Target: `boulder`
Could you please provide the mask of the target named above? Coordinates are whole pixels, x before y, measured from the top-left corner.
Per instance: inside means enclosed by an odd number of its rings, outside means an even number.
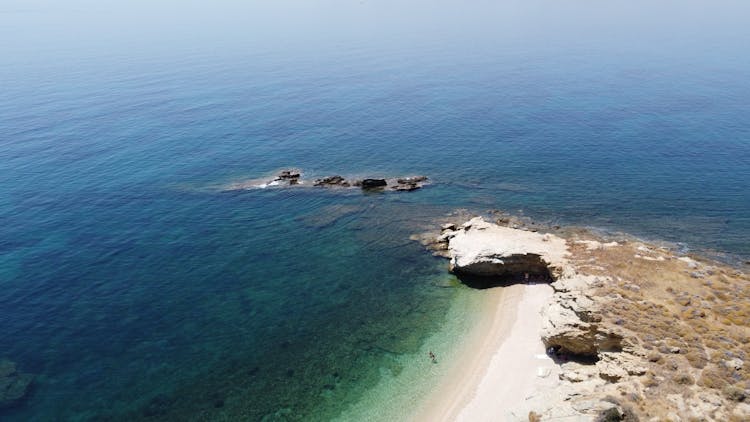
[[[741,371],[743,369],[744,365],[744,361],[738,358],[735,358],[730,360],[724,361],[724,366],[729,369],[737,371]]]
[[[556,292],[543,311],[542,340],[547,347],[557,347],[568,353],[592,358],[601,357],[601,352],[620,352],[623,348],[623,335],[619,327],[609,326],[602,323],[600,304],[595,297],[590,296],[593,287],[600,285],[606,280],[596,276],[583,275],[564,267],[563,276],[552,284]]]
[[[579,291],[578,292],[558,293],[553,296],[550,303],[543,309],[543,316],[542,339],[546,347],[554,347],[562,349],[564,353],[569,353],[581,356],[596,357],[601,351],[621,351],[623,335],[599,324],[600,320],[599,314],[593,300]]]
[[[299,179],[300,177],[300,173],[295,171],[289,170],[283,170],[285,171],[281,171],[277,177],[277,179],[282,180],[288,180]]]
[[[360,184],[363,190],[364,189],[375,189],[382,188],[388,185],[385,179],[363,179]]]

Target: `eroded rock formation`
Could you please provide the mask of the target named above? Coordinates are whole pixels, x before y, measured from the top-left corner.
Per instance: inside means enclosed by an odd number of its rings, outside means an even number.
[[[483,277],[498,277],[533,276],[550,277],[550,281],[560,276],[565,260],[566,250],[564,241],[558,237],[504,227],[487,222],[481,217],[476,217],[458,227],[451,225],[445,226],[436,243],[446,250],[450,259],[450,270],[456,274]]]
[[[599,278],[580,275],[573,272],[552,285],[555,290],[554,300],[549,303],[543,310],[543,329],[541,335],[543,341],[547,347],[554,347],[562,353],[585,357],[598,358],[599,352],[612,351],[618,352],[622,350],[622,336],[617,329],[603,324],[599,312],[597,300],[591,296],[591,287],[600,282]]]

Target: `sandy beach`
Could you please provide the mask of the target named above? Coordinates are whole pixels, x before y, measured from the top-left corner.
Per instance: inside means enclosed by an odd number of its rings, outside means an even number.
[[[554,382],[549,375],[555,368],[553,361],[545,355],[544,346],[540,339],[542,319],[540,314],[542,307],[553,292],[550,286],[545,284],[519,285],[489,289],[485,293],[489,295],[488,306],[481,311],[488,314],[462,346],[464,359],[453,367],[414,419],[420,421],[473,421],[526,420],[527,414],[513,414],[512,410],[522,406],[525,399],[533,394],[539,385]]]

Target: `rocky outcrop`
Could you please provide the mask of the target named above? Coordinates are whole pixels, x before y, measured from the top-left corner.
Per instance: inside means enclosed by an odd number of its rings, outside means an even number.
[[[285,182],[291,185],[295,185],[299,183],[300,177],[300,172],[293,170],[282,170],[279,174],[274,181],[279,182]]]
[[[349,185],[362,188],[364,190],[370,191],[374,190],[378,191],[382,190],[397,191],[413,191],[422,188],[427,183],[428,179],[426,176],[418,176],[414,177],[381,179],[375,178],[368,178],[360,180],[355,180],[347,182]]]
[[[385,179],[363,179],[362,181],[357,183],[361,188],[366,190],[383,188],[387,186],[388,184]]]
[[[502,226],[485,221],[482,217],[476,217],[461,225],[449,224],[443,226],[441,234],[433,244],[438,248],[443,249],[450,260],[449,270],[457,275],[501,279],[513,281],[550,281],[556,292],[551,301],[543,310],[544,322],[541,337],[546,346],[563,355],[596,360],[600,352],[621,351],[623,336],[616,328],[602,324],[596,301],[590,296],[591,288],[602,283],[600,278],[580,275],[568,261],[569,251],[565,240],[557,236]]]
[[[412,191],[421,188],[423,184],[427,181],[427,176],[415,176],[417,177],[404,178],[400,178],[396,179],[396,183],[392,184],[391,189],[398,191]]]
[[[329,187],[349,187],[351,186],[349,182],[341,176],[337,175],[333,175],[335,176],[330,176],[315,180],[312,186]]]
[[[445,225],[435,244],[446,250],[450,261],[449,270],[460,276],[490,277],[522,281],[538,281],[543,280],[551,282],[555,292],[551,300],[543,310],[543,328],[540,334],[544,345],[567,359],[598,360],[601,353],[622,351],[623,335],[618,328],[603,323],[599,311],[599,305],[591,293],[595,287],[603,283],[603,278],[581,275],[568,260],[569,253],[566,241],[558,236],[497,225],[476,217],[461,225]],[[604,368],[604,378],[617,371],[611,365]]]
[[[381,178],[347,179],[339,174],[316,179],[311,183],[307,183],[303,180],[301,171],[294,169],[289,169],[281,171],[269,179],[258,179],[234,183],[224,187],[222,191],[233,191],[257,188],[263,189],[273,187],[288,187],[292,186],[301,187],[309,186],[327,188],[358,188],[368,191],[392,191],[396,192],[417,190],[426,185],[428,180],[427,176],[418,176],[402,178]]]
[[[622,334],[612,327],[602,324],[602,319],[599,313],[599,306],[595,299],[590,294],[592,287],[600,283],[600,279],[596,277],[590,277],[574,274],[559,279],[553,286],[556,292],[553,299],[543,311],[544,318],[541,336],[545,346],[554,348],[562,353],[586,357],[597,358],[600,352],[609,351],[622,351]]]
[[[560,276],[565,263],[566,248],[564,240],[554,236],[503,227],[487,222],[481,217],[476,217],[456,228],[455,225],[445,227],[436,243],[448,251],[450,262],[450,271],[456,274],[483,277],[511,278],[520,276],[524,277],[547,278],[551,281]]]
[[[0,409],[14,406],[20,403],[28,393],[33,379],[33,375],[22,373],[18,371],[15,363],[7,360],[0,360]]]

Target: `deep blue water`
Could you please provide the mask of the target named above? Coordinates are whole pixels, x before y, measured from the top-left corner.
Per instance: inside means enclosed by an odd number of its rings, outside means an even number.
[[[19,407],[0,411],[1,420],[304,420],[332,418],[379,380],[379,369],[394,355],[416,352],[428,334],[439,329],[457,289],[436,284],[446,267],[408,239],[410,234],[458,207],[480,212],[497,208],[559,223],[587,225],[686,244],[686,248],[722,253],[734,260],[750,260],[750,54],[745,47],[750,33],[734,16],[746,12],[740,4],[722,2],[722,13],[706,13],[705,21],[723,30],[700,32],[701,15],[679,24],[666,18],[644,28],[635,24],[646,15],[628,15],[613,29],[584,16],[581,32],[569,31],[576,23],[560,24],[542,35],[528,16],[509,29],[479,18],[485,5],[466,13],[479,19],[478,27],[441,25],[449,20],[419,15],[428,24],[413,33],[400,26],[391,34],[332,28],[333,35],[310,41],[252,43],[253,28],[231,26],[207,42],[194,41],[183,32],[126,48],[130,35],[120,35],[110,50],[85,37],[28,39],[22,29],[42,18],[31,12],[3,13],[0,78],[0,358],[9,358],[37,377],[31,394]],[[288,166],[303,168],[307,177],[330,175],[430,175],[433,185],[407,194],[370,195],[302,189],[219,192],[216,186],[266,175]]]

